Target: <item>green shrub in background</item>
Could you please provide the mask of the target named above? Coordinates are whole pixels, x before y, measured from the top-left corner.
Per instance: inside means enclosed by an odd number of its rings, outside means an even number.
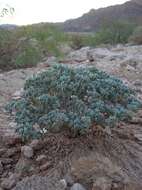
[[[0,69],[2,69],[9,68],[9,69],[13,67],[11,60],[11,58],[13,55],[13,51],[15,44],[14,37],[13,39],[12,33],[11,31],[3,29],[0,29]]]
[[[112,127],[116,125],[119,121],[123,121],[128,119],[133,111],[138,109],[142,105],[134,96],[132,91],[128,87],[124,85],[122,81],[111,76],[110,76],[104,72],[102,72],[93,67],[83,68],[72,68],[65,66],[59,65],[55,65],[44,72],[34,76],[26,81],[24,88],[24,93],[21,99],[12,101],[6,108],[10,111],[16,111],[15,119],[18,125],[18,132],[25,138],[31,138],[37,137],[41,135],[41,131],[37,131],[35,127],[37,124],[43,129],[44,127],[48,131],[56,132],[62,130],[62,128],[66,129],[70,131],[72,135],[76,135],[85,134],[91,127],[95,123],[100,125],[104,127],[107,126]]]
[[[66,34],[51,24],[37,24],[26,26],[18,27],[12,30],[8,30],[0,29],[0,69],[5,70],[9,69],[29,67],[34,66],[45,57],[52,56],[63,57],[64,53],[61,48],[64,43],[74,49],[79,49],[85,46],[91,46],[95,47],[96,45],[103,44],[108,44],[127,43],[129,38],[133,31],[136,25],[122,22],[117,22],[109,24],[103,26],[101,30],[96,33],[70,33]],[[136,32],[135,35],[140,32]]]
[[[96,42],[95,35],[94,33],[73,33],[75,34],[71,33],[67,35],[69,36],[68,37],[70,40],[70,46],[74,49],[76,50],[81,48],[85,46],[89,46],[93,47],[96,46]]]
[[[135,27],[137,26],[134,24],[129,23],[125,22],[119,22],[121,21],[109,24],[104,25],[101,30],[96,33],[95,37],[94,41],[95,39],[95,43],[96,45],[103,44],[113,44],[111,45],[120,43],[124,44],[127,43],[130,36],[133,32]]]
[[[129,41],[135,44],[139,44],[138,45],[142,44],[142,26],[138,26],[134,31],[132,35],[130,36]]]
[[[0,69],[5,70],[17,68],[21,68],[34,66],[46,56],[51,56],[53,55],[58,57],[62,57],[63,55],[62,50],[61,52],[60,45],[63,44],[68,43],[68,36],[63,32],[59,30],[55,27],[49,24],[37,24],[33,25],[18,27],[17,28],[12,30],[0,29],[0,58],[1,56],[0,63]]]
[[[74,49],[79,49],[84,46],[92,46],[94,47],[101,44],[109,44],[114,45],[120,43],[124,44],[127,43],[129,38],[132,34],[136,26],[136,25],[131,23],[118,21],[119,22],[104,24],[98,32],[94,33],[71,33],[70,35],[71,47]]]

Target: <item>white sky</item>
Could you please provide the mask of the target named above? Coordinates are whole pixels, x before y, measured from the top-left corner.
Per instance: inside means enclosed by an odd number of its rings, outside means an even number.
[[[111,5],[120,4],[125,2],[128,0],[0,0],[0,8],[7,4],[14,7],[15,8],[15,12],[13,16],[5,16],[5,18],[0,18],[0,24],[8,23],[22,25],[35,23],[42,22],[56,22],[65,21],[65,20],[78,17],[87,12],[92,8],[96,9],[101,7],[105,7]]]

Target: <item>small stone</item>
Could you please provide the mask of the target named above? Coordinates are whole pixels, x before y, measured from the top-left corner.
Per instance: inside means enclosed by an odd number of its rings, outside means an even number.
[[[45,161],[47,160],[47,157],[44,155],[39,155],[36,160],[38,163],[38,164],[42,164],[46,162]]]
[[[65,179],[61,179],[59,182],[59,187],[64,190],[65,189],[67,188],[67,183]]]
[[[72,186],[74,183],[74,182],[72,178],[68,173],[67,176],[66,174],[64,178],[66,181],[68,186]]]
[[[41,130],[40,126],[36,123],[36,124],[33,125],[33,127],[36,132],[40,132]]]
[[[142,141],[142,134],[135,134],[134,136],[138,141]]]
[[[12,128],[16,129],[17,127],[17,123],[15,122],[10,122],[9,125],[10,128]]]
[[[3,172],[3,165],[1,161],[0,162],[0,176]]]
[[[81,184],[77,183],[75,183],[71,188],[71,190],[86,190]]]
[[[34,154],[33,149],[29,146],[22,146],[21,148],[21,152],[23,155],[24,156],[27,158],[32,158]]]
[[[51,165],[51,163],[50,162],[46,162],[44,165],[40,166],[40,171],[43,171],[48,169]]]

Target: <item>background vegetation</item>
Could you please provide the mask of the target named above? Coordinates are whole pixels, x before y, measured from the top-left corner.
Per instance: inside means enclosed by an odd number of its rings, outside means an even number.
[[[136,27],[136,28],[131,36],[130,35],[129,41],[135,44],[137,44],[141,45],[142,43],[142,26],[140,26]]]
[[[45,57],[52,56],[56,56],[59,58],[65,55],[64,47],[68,47],[74,49],[79,49],[84,46],[90,46],[94,47],[101,44],[109,44],[113,45],[118,43],[122,43],[124,44],[130,41],[136,44],[142,44],[141,31],[141,27],[135,27],[137,25],[124,22],[120,22],[114,23],[104,24],[99,32],[93,33],[65,33],[53,25],[51,24],[37,24],[26,26],[19,27],[15,27],[15,29],[8,29],[0,28],[0,70],[7,70],[15,68],[19,68],[30,67],[34,66]]]

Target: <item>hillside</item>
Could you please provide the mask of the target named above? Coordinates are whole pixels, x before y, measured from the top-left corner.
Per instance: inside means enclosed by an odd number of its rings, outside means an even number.
[[[64,22],[62,26],[65,31],[74,32],[88,32],[97,31],[104,23],[108,23],[115,22],[119,20],[122,21],[122,20],[125,21],[136,23],[140,25],[142,24],[142,1],[140,0],[132,0],[120,5],[117,5],[104,8],[97,9],[93,9],[91,10],[87,13],[80,17],[76,19],[68,20],[65,22]]]

